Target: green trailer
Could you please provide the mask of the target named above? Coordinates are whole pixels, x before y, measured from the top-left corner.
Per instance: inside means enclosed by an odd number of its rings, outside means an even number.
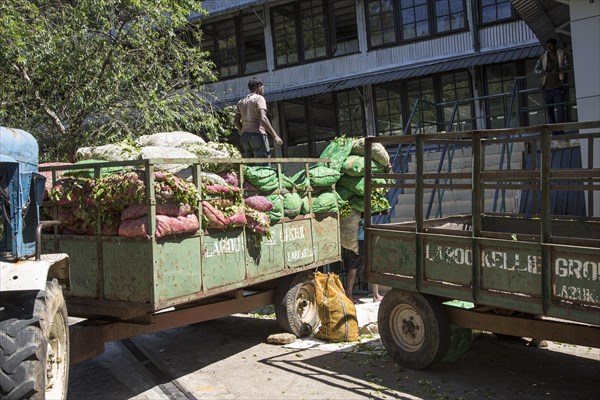
[[[451,324],[506,335],[552,340],[600,348],[600,220],[592,214],[600,192],[600,168],[593,164],[593,148],[598,145],[600,122],[591,122],[512,129],[367,138],[367,167],[373,142],[411,148],[415,169],[404,173],[366,173],[369,177],[386,179],[387,183],[379,185],[367,179],[367,192],[379,187],[413,188],[415,193],[414,219],[405,222],[385,223],[372,220],[370,213],[365,213],[366,266],[369,282],[393,288],[384,297],[379,310],[379,328],[383,344],[398,363],[409,368],[420,369],[433,365],[445,355],[449,347]],[[440,191],[462,190],[471,192],[471,213],[435,218],[425,218],[427,204],[424,193],[433,189]],[[585,169],[554,169],[551,165],[553,153],[563,151],[551,148],[552,129],[578,133],[560,137],[587,144],[589,164]],[[427,148],[448,145],[452,148],[468,149],[472,154],[469,171],[446,169],[430,172],[425,169]],[[499,145],[505,150],[515,143],[525,143],[523,159],[530,157],[533,163],[528,170],[485,165],[485,152],[489,145]],[[509,189],[534,198],[528,213],[495,212],[484,207],[484,195],[490,191],[501,194]],[[552,215],[553,199],[559,191],[584,192],[587,203],[587,217]],[[455,307],[453,300],[472,303],[471,308]],[[364,208],[370,211],[370,195]]]
[[[70,363],[77,363],[103,352],[105,343],[147,333],[208,320],[275,304],[276,317],[281,328],[298,336],[308,335],[318,323],[312,270],[340,260],[339,214],[335,212],[315,214],[310,209],[308,214],[283,219],[270,227],[270,236],[261,236],[245,227],[219,231],[200,226],[196,232],[156,237],[156,200],[154,191],[146,189],[147,223],[149,235],[140,237],[105,236],[100,222],[94,235],[76,235],[60,233],[55,227],[41,235],[41,249],[44,254],[68,254],[68,263],[50,270],[48,280],[57,279],[62,288],[70,316],[86,319],[70,327]],[[308,184],[307,197],[313,195],[308,172],[310,166],[326,159],[249,159],[233,160],[197,159],[189,169],[193,182],[199,189],[203,184],[203,167],[210,163],[233,163],[240,176],[240,188],[244,187],[243,170],[246,165],[269,163],[277,169],[280,187],[273,193],[284,191],[282,181],[283,171],[293,168],[306,170]],[[94,163],[81,166],[57,166],[41,168],[56,180],[61,171],[83,169],[90,171],[98,178],[106,168],[136,168],[145,171],[145,188],[154,188],[154,170],[159,165],[184,163],[189,164],[191,160],[154,159],[122,162]],[[56,213],[57,206],[47,208],[50,213]],[[201,221],[201,208],[197,215]]]

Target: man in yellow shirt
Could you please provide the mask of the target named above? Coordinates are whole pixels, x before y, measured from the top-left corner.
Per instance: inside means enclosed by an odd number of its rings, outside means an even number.
[[[236,113],[234,121],[235,125],[241,134],[241,138],[240,142],[242,149],[242,154],[244,158],[267,158],[270,154],[270,148],[267,133],[271,135],[275,144],[280,146],[284,143],[272,126],[267,116],[267,104],[264,96],[264,84],[262,80],[254,77],[249,81],[248,86],[250,93],[239,101],[236,108]]]

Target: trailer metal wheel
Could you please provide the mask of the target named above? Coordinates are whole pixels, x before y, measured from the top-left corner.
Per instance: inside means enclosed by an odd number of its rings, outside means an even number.
[[[32,292],[3,293],[0,304],[0,399],[65,399],[67,394],[69,363],[69,346],[67,309],[58,281],[54,280],[46,283],[46,291]]]
[[[448,350],[450,339],[450,324],[441,302],[434,298],[422,295],[416,292],[392,289],[385,296],[380,305],[378,315],[378,321],[380,336],[388,352],[399,365],[412,369],[424,369],[436,363],[443,358]]]
[[[319,319],[316,302],[316,294],[314,282],[314,273],[307,271],[288,278],[283,280],[277,291],[275,308],[277,321],[280,328],[299,337],[303,337],[309,335],[315,328],[319,322]]]

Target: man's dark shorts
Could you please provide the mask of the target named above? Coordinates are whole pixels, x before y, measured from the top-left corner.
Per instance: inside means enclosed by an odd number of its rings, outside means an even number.
[[[267,135],[255,132],[244,132],[241,136],[240,142],[242,149],[242,156],[245,158],[268,158],[270,154],[270,149],[268,140]]]
[[[342,248],[342,260],[344,264],[346,270],[358,269],[362,266],[363,262],[364,246],[364,240],[359,240],[359,252],[358,254],[348,249]]]

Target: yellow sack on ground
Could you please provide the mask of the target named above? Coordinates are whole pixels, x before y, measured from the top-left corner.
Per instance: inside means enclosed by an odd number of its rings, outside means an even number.
[[[356,308],[352,302],[346,295],[343,287],[338,276],[332,273],[325,274],[316,271],[315,276],[316,300],[319,317],[321,322],[321,326],[315,336],[316,338],[330,342],[347,342],[356,341],[358,337],[358,324],[356,314]]]

